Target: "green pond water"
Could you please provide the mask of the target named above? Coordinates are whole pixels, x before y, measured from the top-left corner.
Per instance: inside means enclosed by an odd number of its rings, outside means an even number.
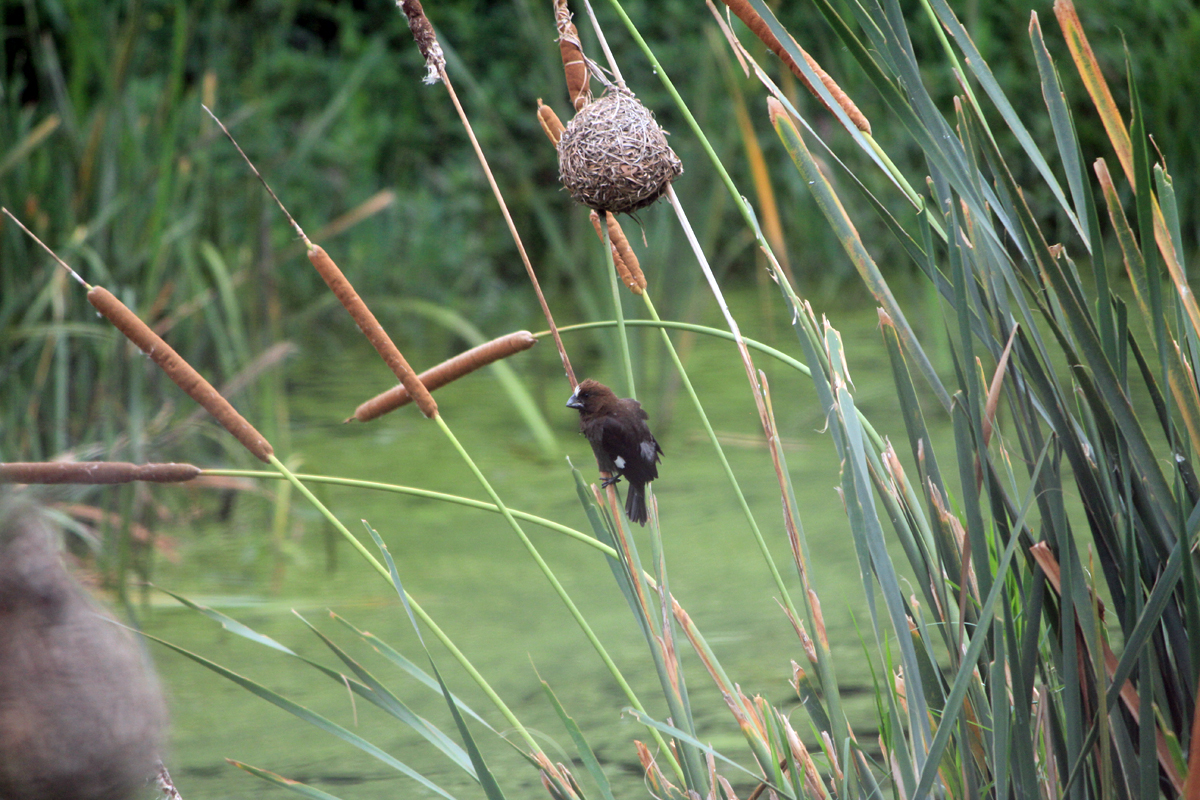
[[[406,587],[463,651],[555,759],[570,763],[575,749],[541,690],[547,680],[596,751],[619,797],[646,796],[632,739],[649,740],[646,731],[621,713],[629,703],[507,524],[496,514],[406,496],[326,486],[315,490],[344,523],[370,545],[360,520],[368,520],[387,542]],[[444,701],[377,655],[329,615],[331,611],[388,642],[424,669],[429,666],[395,592],[342,540],[335,542],[336,569],[329,571],[326,524],[303,498],[293,496],[283,542],[273,546],[271,501],[259,495],[241,495],[227,521],[215,520],[213,493],[197,492],[196,503],[206,510],[192,526],[169,531],[180,560],[158,564],[155,583],[219,610],[334,669],[345,669],[296,614],[334,638],[413,708],[457,739]],[[743,691],[794,709],[790,663],[807,663],[745,522],[686,395],[641,392],[666,455],[656,484],[671,587]],[[227,758],[253,764],[346,798],[436,796],[395,770],[174,652],[152,645],[174,712],[169,766],[184,799],[286,795],[226,763]],[[402,484],[486,499],[484,492],[435,426],[410,406],[371,424],[342,424],[358,402],[392,383],[374,354],[345,330],[346,342],[329,350],[316,338],[287,367],[291,445],[279,455],[296,470]],[[768,374],[837,668],[861,742],[875,741],[871,677],[856,624],[871,638],[861,581],[839,495],[837,460],[808,378],[758,353],[754,362]],[[544,460],[490,371],[479,373],[437,392],[442,415],[509,505],[589,532],[566,458],[595,480],[595,462],[577,430],[577,415],[563,406],[570,391],[549,341],[513,359],[558,438],[561,456]],[[251,642],[158,594],[144,622],[147,630],[263,684],[373,742],[458,797],[484,796],[461,771],[403,725],[298,660]],[[688,369],[790,589],[798,586],[783,532],[778,487],[741,364],[731,343],[702,336],[686,345]],[[602,554],[563,536],[527,523],[526,530],[653,716],[667,715],[647,648]],[[860,408],[908,455],[873,307],[835,313],[832,322],[843,332]],[[686,641],[679,644],[700,736],[749,766],[752,762],[736,725]],[[508,797],[545,797],[536,772],[510,748],[477,724],[472,729]],[[505,722],[442,647],[425,634],[451,688],[502,732]],[[802,350],[783,315],[768,326],[748,293],[740,316],[746,336],[767,338],[799,359]],[[619,373],[579,362],[576,371],[621,386]],[[568,334],[568,347],[579,353],[600,334]],[[409,356],[418,366],[439,358],[408,346]],[[742,795],[754,782],[725,768]],[[799,709],[793,723],[809,739],[807,718]],[[932,402],[925,403],[931,424],[944,425]],[[591,784],[582,765],[572,765],[586,791]],[[638,545],[649,558],[649,537],[639,529]],[[262,481],[263,492],[279,491],[279,483]]]

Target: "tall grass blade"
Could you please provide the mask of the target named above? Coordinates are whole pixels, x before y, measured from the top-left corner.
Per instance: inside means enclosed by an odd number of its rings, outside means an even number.
[[[564,726],[568,731],[587,770],[597,785],[603,800],[614,800],[610,783],[594,752],[585,737],[577,722],[568,714],[547,682],[542,680],[542,687]]]
[[[420,627],[409,603],[407,594],[402,585],[394,562],[387,547],[377,532],[369,525],[365,525],[373,540],[385,558],[393,583],[421,645],[429,659],[431,668],[460,733],[467,753],[474,768],[476,779],[480,784],[489,800],[504,800],[504,795],[478,749],[454,698],[441,676],[424,640]]]
[[[153,635],[143,633],[142,635],[192,660],[319,729],[331,734],[361,750],[416,781],[427,789],[448,800],[455,800],[452,796],[431,781],[378,747],[339,725],[247,678],[201,656]]]

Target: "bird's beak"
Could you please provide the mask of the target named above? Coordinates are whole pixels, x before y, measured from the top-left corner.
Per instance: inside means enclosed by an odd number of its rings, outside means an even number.
[[[573,393],[566,403],[566,407],[581,410],[584,408],[583,403],[578,399],[577,394]]]

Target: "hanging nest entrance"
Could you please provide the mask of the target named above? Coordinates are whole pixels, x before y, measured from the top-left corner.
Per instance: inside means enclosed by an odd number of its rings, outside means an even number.
[[[665,134],[649,110],[628,91],[615,88],[579,111],[566,127],[557,145],[561,182],[575,200],[599,212],[630,213],[654,203],[682,172],[681,162],[667,143]]]

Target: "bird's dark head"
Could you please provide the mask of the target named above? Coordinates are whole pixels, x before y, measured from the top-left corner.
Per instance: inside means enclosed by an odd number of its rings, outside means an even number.
[[[582,413],[595,412],[603,406],[616,400],[616,395],[606,386],[592,379],[587,379],[580,383],[567,402],[566,407],[577,409]]]

